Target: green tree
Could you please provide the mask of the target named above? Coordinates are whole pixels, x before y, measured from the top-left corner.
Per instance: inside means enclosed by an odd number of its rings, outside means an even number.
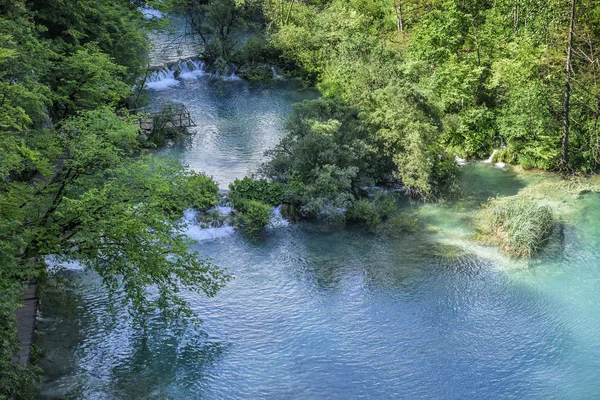
[[[76,51],[71,55],[66,57],[52,69],[52,83],[55,120],[60,121],[81,110],[90,110],[100,106],[107,105],[115,106],[126,98],[131,92],[130,86],[124,82],[126,68],[115,63],[95,45],[91,44]]]

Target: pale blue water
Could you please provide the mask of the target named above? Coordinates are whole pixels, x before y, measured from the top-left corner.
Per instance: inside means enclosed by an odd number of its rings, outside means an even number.
[[[39,337],[47,356],[40,363],[44,371],[43,398],[114,399],[600,399],[600,195],[588,194],[577,200],[579,210],[571,223],[556,231],[548,248],[529,264],[505,259],[493,249],[476,246],[469,241],[470,223],[480,202],[495,194],[512,195],[535,180],[480,163],[462,168],[466,189],[461,202],[416,205],[430,230],[396,239],[384,239],[359,231],[332,231],[316,225],[302,224],[273,229],[260,241],[249,240],[238,232],[208,232],[194,248],[235,277],[213,300],[190,293],[185,294],[204,323],[198,328],[167,324],[157,315],[151,319],[146,333],[122,310],[111,310],[108,296],[95,275],[80,271],[66,271],[74,289],[65,293],[48,288],[42,304]],[[252,87],[243,82],[217,82],[204,77],[152,94],[153,100],[170,99],[186,102],[199,128],[186,142],[164,151],[187,161],[193,169],[209,171],[223,186],[253,170],[263,159],[263,151],[273,146],[283,134],[283,123],[294,102],[316,95],[285,84]]]

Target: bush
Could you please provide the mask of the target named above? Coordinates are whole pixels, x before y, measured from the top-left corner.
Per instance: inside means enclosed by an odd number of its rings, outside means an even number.
[[[549,206],[540,205],[537,201],[529,199],[508,199],[497,198],[489,200],[482,212],[480,232],[480,238],[485,242],[496,244],[507,254],[519,257],[530,257],[543,247],[549,237],[554,221],[553,213]]]
[[[191,172],[189,175],[184,178],[184,182],[179,189],[179,195],[185,199],[188,204],[187,206],[201,211],[205,210],[216,205],[218,200],[218,186],[212,179],[203,174]]]
[[[186,172],[172,177],[168,184],[156,185],[153,189],[160,197],[162,201],[162,206],[165,212],[171,215],[179,216],[186,209],[193,208],[200,211],[204,211],[216,205],[218,201],[218,186],[212,179],[203,174],[190,171]],[[153,181],[148,182],[153,183]]]
[[[396,204],[394,198],[381,193],[377,193],[373,201],[363,200],[356,201],[347,211],[346,216],[348,222],[373,228],[389,218],[396,210]]]
[[[269,223],[271,214],[269,205],[253,200],[247,200],[244,205],[244,211],[239,214],[239,222],[243,229],[249,234],[255,236],[259,235],[262,231]]]
[[[355,202],[348,210],[346,216],[348,222],[369,227],[373,227],[379,224],[381,220],[376,208],[372,203],[367,200],[363,199]]]
[[[411,213],[401,213],[392,217],[387,221],[377,227],[375,231],[378,234],[384,236],[399,237],[403,235],[417,232],[421,228],[421,223],[417,217]]]
[[[248,177],[236,180],[229,186],[230,191],[229,195],[229,199],[233,207],[239,211],[244,212],[249,201],[256,201],[271,206],[275,206],[283,203],[284,199],[285,185],[280,183],[270,182],[264,179],[255,180]]]

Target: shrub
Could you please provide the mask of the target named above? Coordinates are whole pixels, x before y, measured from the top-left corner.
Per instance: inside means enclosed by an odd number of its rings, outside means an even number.
[[[348,222],[373,228],[389,218],[396,210],[396,204],[393,198],[382,193],[377,193],[372,201],[365,200],[365,199],[357,201],[347,210],[346,217]]]
[[[346,216],[348,222],[353,223],[360,225],[364,225],[369,227],[373,227],[379,224],[381,220],[376,208],[372,203],[367,200],[363,199],[355,202],[348,210]]]
[[[173,177],[169,184],[154,187],[154,190],[158,192],[163,202],[162,206],[165,211],[170,214],[179,216],[185,209],[192,208],[202,211],[206,210],[216,205],[218,200],[218,186],[212,179],[203,174],[190,171]]]
[[[480,238],[485,242],[496,244],[507,254],[519,257],[530,257],[538,251],[548,240],[554,221],[553,213],[549,206],[541,205],[537,201],[529,199],[508,199],[497,198],[489,200],[482,212],[480,232]]]
[[[270,220],[270,206],[255,200],[249,200],[245,202],[244,211],[239,214],[239,222],[243,229],[249,234],[255,236],[259,235],[268,224]]]
[[[417,216],[412,213],[403,212],[392,217],[387,221],[377,227],[375,231],[378,234],[384,236],[399,237],[403,235],[417,232],[421,226],[421,223],[417,217]]]
[[[239,180],[235,180],[230,186],[229,200],[234,208],[239,211],[245,211],[248,201],[257,201],[270,206],[275,206],[283,203],[284,199],[285,185],[280,183],[270,182],[264,179],[255,180],[248,177]]]

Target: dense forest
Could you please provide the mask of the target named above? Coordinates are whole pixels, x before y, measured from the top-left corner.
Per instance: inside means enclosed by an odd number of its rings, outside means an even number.
[[[454,158],[485,159],[493,153],[494,161],[569,174],[596,173],[600,160],[600,5],[594,0],[279,0],[78,1],[0,0],[0,398],[25,398],[33,396],[37,374],[35,367],[13,366],[12,360],[18,349],[14,321],[20,290],[28,281],[45,279],[48,256],[79,260],[100,275],[110,288],[124,288],[127,302],[143,324],[143,314],[158,308],[171,318],[191,315],[186,302],[177,294],[182,287],[212,296],[230,278],[220,269],[189,250],[180,215],[187,208],[206,210],[218,202],[218,186],[208,177],[191,171],[178,162],[151,156],[135,122],[126,110],[142,106],[141,83],[147,71],[150,32],[162,28],[165,21],[144,17],[145,6],[183,14],[189,22],[191,36],[203,46],[201,57],[213,71],[236,70],[246,79],[261,80],[273,65],[301,85],[318,87],[323,98],[298,104],[287,124],[287,135],[269,154],[258,174],[263,180],[242,180],[232,185],[232,199],[250,227],[256,213],[265,225],[268,206],[284,202],[292,206],[298,216],[312,219],[344,212],[346,221],[374,225],[394,214],[387,199],[366,200],[363,188],[378,184],[400,188],[411,197],[431,201],[453,194],[459,172]],[[145,295],[148,287],[157,288],[153,296]]]

